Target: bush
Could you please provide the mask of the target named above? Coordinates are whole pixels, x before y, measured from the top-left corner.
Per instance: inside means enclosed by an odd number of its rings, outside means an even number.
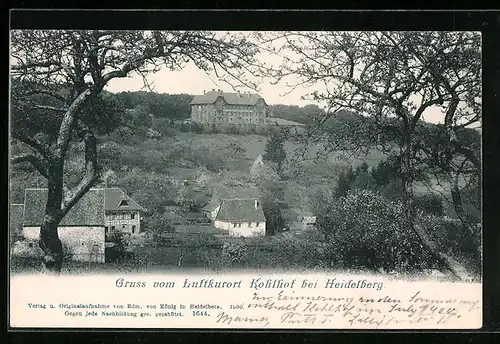
[[[251,238],[258,251],[269,252],[264,262],[258,262],[266,267],[279,268],[287,270],[311,270],[318,267],[327,268],[320,246],[317,241],[306,235],[298,235],[290,233],[286,233],[271,238],[267,237],[263,239],[261,238]]]
[[[176,136],[177,133],[171,120],[168,119],[156,118],[154,119],[153,120],[153,128],[162,134],[163,137],[172,137]]]
[[[450,255],[458,261],[471,272],[479,275],[481,271],[481,229],[480,225],[473,235],[458,219],[448,219],[441,217],[425,214],[421,212],[418,217],[420,222],[438,246],[437,249],[441,252]]]
[[[233,242],[225,242],[222,247],[222,259],[230,264],[231,266],[236,263],[240,263],[246,260],[247,256],[247,247],[243,243]]]
[[[389,201],[376,192],[367,190],[354,190],[348,192],[346,196],[332,202],[324,207],[323,212],[317,217],[317,225],[324,235],[328,245],[327,250],[331,252],[330,256],[336,260],[336,264],[346,269],[366,268],[377,271],[381,269],[385,271],[408,271],[414,269],[430,268],[434,263],[419,242],[417,237],[407,230],[404,221],[403,205],[399,202]]]
[[[190,125],[190,130],[191,132],[200,134],[204,132],[204,127],[201,125],[195,122],[191,122]]]
[[[145,235],[147,240],[153,243],[156,243],[160,240],[162,236],[168,233],[173,233],[175,230],[174,220],[165,214],[155,213],[144,220]]]
[[[239,128],[236,126],[230,126],[228,130],[228,132],[229,134],[238,135],[240,132]]]
[[[415,196],[414,200],[414,204],[416,208],[421,210],[426,213],[437,216],[442,216],[444,212],[443,199],[437,195],[433,194],[424,194]]]

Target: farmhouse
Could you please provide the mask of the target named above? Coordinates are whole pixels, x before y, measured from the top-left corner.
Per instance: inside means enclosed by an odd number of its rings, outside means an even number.
[[[247,92],[243,92],[230,93],[213,89],[201,95],[195,95],[193,99],[190,103],[191,107],[191,121],[211,130],[224,130],[230,128],[236,128],[241,132],[246,132],[254,130],[260,130],[263,128],[276,127],[298,128],[297,131],[305,126],[302,124],[277,118],[269,117],[269,107],[264,99],[260,95]]]
[[[141,233],[141,214],[145,209],[126,194],[120,188],[104,188],[105,196],[105,232],[106,234],[111,232],[118,231],[131,234],[133,237]]]
[[[228,200],[235,199],[242,199],[259,200],[259,192],[258,188],[251,186],[221,186],[215,189],[209,202],[202,210],[209,219],[214,220],[219,210],[221,201],[224,199]]]
[[[99,262],[104,262],[106,235],[113,232],[130,233],[133,237],[141,232],[141,211],[146,210],[118,188],[95,188],[88,191],[73,207],[60,222],[58,230],[61,241],[70,249],[74,260],[86,261],[91,260]],[[15,231],[15,227],[19,227],[19,220],[14,221],[14,217],[20,217],[22,221],[21,237],[25,238],[14,246],[17,251],[28,250],[32,253],[36,251],[41,223],[43,219],[48,190],[44,188],[38,189],[26,188],[24,205],[11,205],[11,231]],[[20,211],[22,215],[17,216]]]
[[[300,222],[302,225],[302,229],[306,230],[315,228],[316,224],[316,221],[317,217],[315,216],[301,216],[300,218]]]
[[[209,203],[202,209],[206,216],[213,221],[214,227],[225,230],[229,235],[241,236],[264,235],[266,228],[266,221],[260,200],[259,192],[258,188],[251,186],[221,186],[216,188]]]
[[[228,234],[232,236],[241,236],[245,237],[257,235],[265,235],[266,227],[266,221],[260,201],[256,199],[225,199],[221,201],[220,206],[214,221],[214,227],[228,231]]]
[[[72,254],[72,259],[80,261],[89,261],[104,262],[105,238],[105,193],[104,189],[91,189],[82,197],[60,222],[58,229],[59,236],[62,242],[69,250]],[[37,249],[35,244],[39,237],[40,227],[43,220],[46,201],[47,199],[47,189],[25,189],[25,198],[23,224],[22,234],[30,245],[34,252]]]

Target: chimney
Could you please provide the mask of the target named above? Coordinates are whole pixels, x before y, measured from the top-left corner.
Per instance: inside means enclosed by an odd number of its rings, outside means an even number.
[[[206,90],[204,90],[204,96],[206,94]]]

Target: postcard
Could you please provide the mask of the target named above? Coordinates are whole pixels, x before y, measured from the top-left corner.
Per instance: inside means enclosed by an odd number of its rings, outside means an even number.
[[[481,33],[464,31],[232,31],[46,30],[32,29],[10,31],[10,64],[9,321],[12,329],[37,328],[361,329],[477,329],[482,327],[481,117]]]

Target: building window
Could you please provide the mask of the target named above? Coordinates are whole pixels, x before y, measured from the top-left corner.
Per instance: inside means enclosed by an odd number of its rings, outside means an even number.
[[[236,223],[233,223],[233,227],[236,227]]]
[[[108,226],[105,226],[105,234],[109,233],[108,232]]]
[[[259,222],[256,222],[256,227],[260,226],[259,225]]]
[[[250,222],[248,222],[248,227],[252,227],[252,223]]]
[[[238,227],[241,227],[241,223],[238,223]]]
[[[115,226],[111,226],[111,230],[114,231],[115,231]]]
[[[122,229],[125,229],[126,227],[126,225],[122,225]]]
[[[131,214],[131,219],[135,219],[135,214]]]
[[[33,247],[33,243],[29,243],[28,245],[31,249]]]
[[[134,225],[132,225],[132,233],[135,233],[135,230],[136,226]]]
[[[82,246],[86,245],[84,244],[86,243],[82,242]]]

